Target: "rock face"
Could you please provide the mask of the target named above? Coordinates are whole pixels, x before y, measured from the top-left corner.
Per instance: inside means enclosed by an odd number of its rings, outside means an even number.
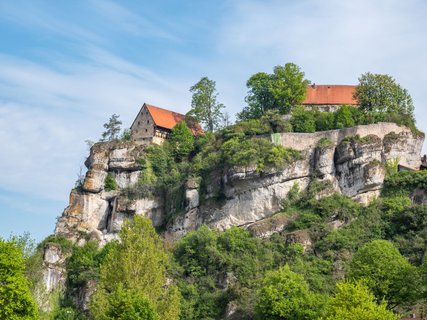
[[[44,249],[44,258],[43,256],[44,263],[43,274],[44,282],[46,286],[46,290],[49,292],[53,289],[64,284],[65,279],[64,276],[65,271],[64,266],[65,259],[62,254],[59,246],[51,243],[47,243]]]
[[[407,128],[390,123],[377,124],[315,133],[280,133],[280,144],[286,148],[293,148],[301,151],[304,157],[283,168],[266,168],[262,174],[258,172],[255,167],[235,167],[219,173],[214,176],[204,195],[199,194],[199,183],[196,179],[187,181],[184,187],[185,211],[173,219],[166,220],[167,213],[165,196],[161,194],[147,196],[143,194],[133,194],[126,191],[137,183],[141,170],[138,160],[143,155],[145,147],[131,142],[114,142],[95,144],[86,162],[88,169],[81,191],[71,191],[70,203],[57,223],[55,233],[66,237],[74,241],[82,241],[83,235],[97,239],[104,243],[116,238],[124,219],[136,214],[148,217],[153,221],[153,225],[165,229],[165,236],[171,239],[177,239],[187,232],[196,229],[202,224],[206,224],[213,228],[224,230],[236,225],[247,227],[252,232],[261,236],[268,236],[268,232],[255,223],[270,217],[282,208],[282,203],[291,189],[296,185],[300,191],[304,191],[315,177],[329,186],[327,193],[337,192],[351,197],[362,203],[366,204],[378,195],[384,179],[384,166],[387,161],[398,159],[399,163],[407,167],[418,168],[420,163],[420,155],[424,137],[415,135]],[[119,188],[117,191],[105,191],[104,184],[108,173],[114,176]],[[282,229],[287,220],[267,222],[278,230]],[[220,202],[217,198],[218,194],[222,195]]]

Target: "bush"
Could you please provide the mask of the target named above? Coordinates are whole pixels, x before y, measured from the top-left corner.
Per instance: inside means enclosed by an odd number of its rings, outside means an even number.
[[[315,112],[315,121],[316,131],[324,131],[331,130],[335,129],[335,116],[333,112],[322,112],[319,111]]]
[[[311,133],[316,131],[315,118],[314,116],[315,112],[313,111],[306,110],[302,107],[297,107],[293,110],[292,115],[291,122],[293,129],[294,132],[304,132]]]
[[[116,181],[112,173],[108,172],[107,176],[106,176],[104,184],[104,188],[106,191],[110,191],[117,190],[118,186]]]
[[[194,136],[193,134],[184,121],[181,121],[173,128],[169,138],[167,141],[169,146],[171,147],[172,153],[177,161],[181,161],[186,158],[187,158],[189,154],[193,151],[194,147]]]
[[[259,172],[264,172],[266,166],[280,167],[301,157],[300,152],[292,149],[286,149],[280,146],[277,146],[265,139],[255,138],[248,140],[233,138],[223,144],[222,149],[225,162],[230,166],[245,166],[256,165]]]
[[[339,108],[339,109],[335,114],[334,124],[336,129],[348,128],[349,127],[354,127],[356,123],[353,117],[353,114],[351,110],[353,108],[348,106],[344,105]]]

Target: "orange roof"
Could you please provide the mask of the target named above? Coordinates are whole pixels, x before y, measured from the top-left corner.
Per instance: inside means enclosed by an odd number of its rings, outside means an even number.
[[[172,129],[177,123],[184,120],[186,117],[182,114],[154,106],[147,104],[145,104],[145,105],[153,119],[155,124],[160,127],[168,129]]]
[[[164,128],[171,130],[179,122],[185,120],[185,115],[168,110],[151,105],[147,104],[144,104],[152,117],[154,122],[156,126]],[[198,135],[204,133],[199,124],[194,124],[190,128],[194,135]]]
[[[358,105],[357,101],[353,97],[354,91],[355,93],[356,86],[352,85],[316,85],[314,84],[307,87],[306,97],[303,104],[312,105],[340,105],[344,104],[353,105]]]

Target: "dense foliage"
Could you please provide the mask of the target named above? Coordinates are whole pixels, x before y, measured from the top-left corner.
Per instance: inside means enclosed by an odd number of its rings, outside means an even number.
[[[378,304],[374,296],[363,282],[360,281],[355,283],[346,282],[338,283],[337,286],[337,291],[333,297],[329,302],[326,311],[326,316],[322,319],[329,320],[397,320],[398,316],[389,310],[388,311],[386,305],[383,301]]]
[[[100,276],[95,293],[92,297],[91,308],[91,314],[96,319],[179,319],[179,293],[175,286],[167,283],[167,276],[166,269],[169,263],[169,258],[163,246],[163,242],[156,233],[149,220],[135,215],[133,221],[125,221],[120,233],[121,242],[115,245],[109,252],[100,266]],[[117,308],[125,308],[126,312],[123,318]]]
[[[361,110],[371,117],[381,120],[385,114],[389,114],[393,113],[398,114],[403,117],[408,117],[413,119],[413,114],[414,108],[412,100],[407,90],[403,88],[389,75],[375,74],[368,72],[361,75],[359,81],[355,94],[355,99],[358,100]]]
[[[38,319],[38,314],[35,300],[31,294],[30,289],[30,284],[25,275],[25,265],[24,254],[20,245],[13,241],[6,241],[0,238],[0,319],[7,319],[15,320],[22,319]]]
[[[66,255],[67,287],[65,294],[52,309],[51,314],[42,314],[41,319],[85,319],[89,316],[79,311],[76,299],[88,285],[98,282],[97,293],[93,296],[92,311],[98,319],[175,319],[180,312],[179,319],[221,319],[227,315],[232,319],[396,319],[399,313],[405,314],[424,306],[426,295],[427,263],[423,260],[427,249],[427,208],[411,200],[409,192],[415,188],[424,189],[425,174],[420,172],[390,172],[387,176],[382,198],[364,208],[349,198],[335,194],[318,199],[317,195],[327,193],[329,185],[314,181],[306,192],[300,194],[298,184],[294,185],[282,211],[272,218],[286,217],[289,222],[283,231],[265,239],[256,238],[248,231],[235,227],[223,232],[212,230],[205,226],[188,234],[169,249],[172,259],[148,221],[137,218],[133,223],[127,222],[121,232],[123,243],[111,242],[101,250],[95,242],[89,240],[84,246],[74,246],[64,239],[51,237],[43,243],[56,243]],[[168,172],[168,161],[175,161],[159,147],[153,147],[152,155],[166,160],[153,162],[152,170],[159,178],[161,172]],[[195,147],[209,154],[218,141],[207,137],[204,141],[198,141]],[[296,235],[309,237],[312,244],[306,247],[292,240]],[[27,271],[36,270],[32,264],[40,260],[31,258],[37,256],[26,253]],[[343,225],[338,229],[333,226],[337,220]],[[26,248],[25,240],[21,240],[20,248]],[[166,280],[166,273],[172,279],[172,283]]]
[[[247,105],[237,117],[242,120],[257,119],[264,115],[269,110],[275,110],[282,114],[287,114],[296,106],[300,104],[304,100],[306,93],[306,88],[310,81],[304,79],[305,75],[297,65],[293,63],[288,63],[283,66],[276,66],[272,74],[261,72],[252,75],[247,82],[247,86],[249,90],[246,99]]]

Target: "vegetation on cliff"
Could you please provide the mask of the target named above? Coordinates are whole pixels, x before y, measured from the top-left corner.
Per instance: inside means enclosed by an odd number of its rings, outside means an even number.
[[[6,318],[36,318],[35,297],[40,298],[42,254],[46,243],[54,243],[61,251],[65,260],[66,287],[54,291],[49,312],[40,312],[41,319],[183,319],[392,319],[414,310],[421,312],[427,308],[427,262],[425,258],[427,247],[427,210],[423,202],[412,194],[415,190],[420,193],[427,192],[427,174],[423,172],[397,172],[397,164],[389,163],[381,197],[364,207],[350,198],[329,192],[330,184],[313,179],[307,190],[301,193],[296,182],[282,204],[283,209],[270,219],[285,223],[281,230],[272,234],[264,232],[263,238],[254,237],[252,229],[233,227],[225,231],[212,230],[205,226],[188,233],[176,243],[166,243],[156,232],[148,219],[137,216],[132,220],[126,220],[120,232],[121,242],[113,241],[101,248],[89,233],[83,246],[58,237],[49,237],[28,257],[22,259],[22,248],[15,242],[0,240],[0,315]],[[148,146],[138,162],[141,173],[136,187],[120,190],[112,172],[106,175],[104,188],[108,191],[117,190],[130,198],[146,197],[158,193],[165,195],[165,205],[169,220],[185,210],[185,184],[192,181],[199,190],[202,201],[222,201],[224,196],[214,183],[216,178],[241,166],[255,175],[263,176],[288,166],[302,157],[301,152],[278,145],[269,135],[281,132],[311,132],[345,128],[361,124],[389,121],[415,128],[410,97],[393,79],[368,74],[362,78],[357,96],[365,107],[359,108],[343,106],[335,113],[306,110],[298,106],[304,97],[303,90],[308,82],[297,65],[289,64],[275,68],[273,74],[258,73],[248,80],[248,106],[239,114],[240,122],[194,138],[185,121],[176,125],[165,144]],[[195,94],[193,116],[199,117],[210,131],[218,128],[221,105],[216,102],[215,83],[203,78],[192,90]],[[115,115],[105,127],[104,141],[118,139],[120,122]],[[387,86],[391,96],[384,102],[364,91],[368,85]],[[342,140],[344,144],[353,141],[363,144],[371,141],[372,136],[361,137],[356,136]],[[327,148],[332,141],[319,140],[318,147]],[[396,137],[390,135],[385,138],[391,141]],[[88,302],[87,292],[93,292]],[[291,118],[282,116],[291,113]]]

